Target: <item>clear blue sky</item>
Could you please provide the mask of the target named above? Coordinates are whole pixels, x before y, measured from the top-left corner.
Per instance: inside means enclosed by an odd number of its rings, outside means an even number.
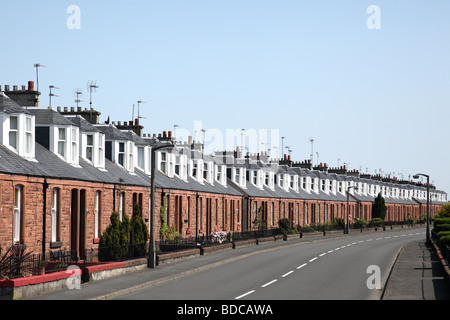
[[[175,124],[194,135],[194,121],[201,121],[205,130],[225,133],[227,129],[239,129],[276,131],[285,138],[284,146],[291,146],[293,159],[300,161],[310,158],[311,149],[310,138],[314,138],[314,161],[325,162],[330,166],[347,163],[351,169],[359,169],[374,174],[375,170],[405,178],[418,172],[428,173],[439,189],[450,191],[449,148],[449,116],[450,2],[446,0],[418,1],[413,0],[379,1],[222,0],[112,1],[5,1],[1,7],[2,48],[0,52],[0,84],[21,85],[36,78],[33,64],[40,63],[47,67],[40,69],[41,106],[48,106],[48,85],[60,87],[52,106],[74,106],[74,89],[83,89],[82,107],[89,107],[88,81],[96,80],[99,88],[94,95],[94,107],[102,113],[101,120],[131,121],[133,104],[140,100],[147,101],[139,108],[146,134],[172,130]],[[381,29],[369,29],[366,23],[371,14],[365,12],[371,4],[380,7]],[[70,30],[66,24],[70,14],[65,11],[71,4],[80,7],[80,29]],[[251,150],[262,147],[258,140]],[[282,141],[272,141],[268,140],[273,146]]]

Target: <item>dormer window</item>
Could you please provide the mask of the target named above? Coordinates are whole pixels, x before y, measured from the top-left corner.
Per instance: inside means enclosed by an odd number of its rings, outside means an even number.
[[[179,176],[180,176],[180,157],[181,156],[177,155],[175,157],[175,166],[174,170],[176,175]]]
[[[220,182],[222,182],[223,171],[223,167],[220,165],[216,167],[216,180]]]
[[[58,139],[57,143],[58,147],[58,154],[62,156],[63,157],[65,157],[65,153],[66,137],[66,129],[64,128],[58,128]]]
[[[94,141],[94,136],[92,135],[87,135],[86,150],[86,159],[92,162],[93,160]]]
[[[27,155],[31,156],[33,153],[33,147],[34,143],[33,138],[33,131],[32,118],[30,117],[26,117],[26,128],[25,132],[26,138],[25,136],[26,142],[26,147],[25,151]]]
[[[238,168],[235,168],[234,171],[235,171],[234,180],[235,183],[240,184],[240,173]]]
[[[16,116],[11,116],[10,118],[10,122],[9,141],[9,145],[13,148],[17,150],[18,148],[18,117]]]
[[[257,180],[257,171],[255,171],[257,170],[253,171],[252,176],[252,183],[256,186],[258,185]]]
[[[118,163],[122,166],[124,166],[125,156],[125,144],[124,142],[120,142],[119,145],[118,159]]]
[[[72,142],[71,144],[72,148],[72,153],[71,151],[72,157],[72,161],[73,163],[77,162],[78,156],[78,139],[77,130],[74,128],[72,128],[72,134],[71,138]]]
[[[163,152],[161,152],[160,155],[161,155],[160,162],[160,171],[164,173],[167,173],[167,153]]]
[[[203,178],[206,180],[208,180],[208,164],[206,163],[204,163],[203,168]]]

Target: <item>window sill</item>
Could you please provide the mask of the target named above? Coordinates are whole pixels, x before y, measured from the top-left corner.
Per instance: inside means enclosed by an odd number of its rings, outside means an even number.
[[[50,244],[50,248],[53,249],[60,248],[62,246],[62,242],[61,241],[57,241],[55,242],[51,242]]]

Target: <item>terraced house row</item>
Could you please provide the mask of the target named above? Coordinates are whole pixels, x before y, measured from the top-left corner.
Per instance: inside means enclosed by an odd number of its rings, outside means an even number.
[[[280,218],[289,218],[293,225],[305,226],[330,222],[336,217],[371,220],[373,199],[381,192],[388,207],[386,221],[402,221],[411,217],[417,218],[426,211],[427,196],[425,185],[391,178],[361,174],[357,171],[349,171],[344,167],[329,169],[325,163],[314,167],[309,161],[295,162],[285,155],[282,159],[269,159],[268,153],[245,155],[238,149],[231,151],[216,151],[213,155],[204,153],[202,144],[191,140],[177,144],[170,131],[155,135],[143,134],[143,128],[138,121],[99,123],[100,112],[92,109],[39,107],[39,94],[31,80],[27,86],[0,89],[0,249],[21,242],[37,253],[55,250],[76,250],[81,256],[85,249],[97,247],[101,233],[109,226],[111,213],[116,210],[121,218],[125,215],[131,216],[134,204],[139,203],[145,222],[150,222],[151,166],[155,168],[155,203],[156,220],[155,236],[159,238],[160,208],[164,204],[167,214],[167,223],[184,237],[207,235],[214,231],[243,231],[255,229],[255,219],[261,218],[269,228],[277,228]],[[439,206],[448,201],[447,194],[431,185],[432,197],[431,214],[436,214]],[[170,147],[158,149],[155,153],[155,163],[151,163],[151,149],[165,143],[171,143]],[[349,208],[347,211],[347,189],[349,193]]]

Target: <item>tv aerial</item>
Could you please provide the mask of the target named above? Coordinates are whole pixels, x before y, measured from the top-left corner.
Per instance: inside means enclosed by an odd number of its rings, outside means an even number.
[[[74,100],[77,106],[77,108],[79,107],[79,103],[83,101],[81,100],[80,100],[79,96],[82,95],[82,90],[79,88],[75,89],[74,90],[74,94],[76,97],[76,99]]]
[[[98,89],[98,84],[97,86],[96,81],[91,80],[90,82],[89,80],[87,87],[90,93],[90,108],[92,111],[92,95],[93,91],[95,94],[97,87]]]
[[[138,107],[138,119],[145,119],[145,117],[141,117],[139,111],[140,107],[139,109],[141,103],[147,103],[144,101],[139,100],[137,101]]]

